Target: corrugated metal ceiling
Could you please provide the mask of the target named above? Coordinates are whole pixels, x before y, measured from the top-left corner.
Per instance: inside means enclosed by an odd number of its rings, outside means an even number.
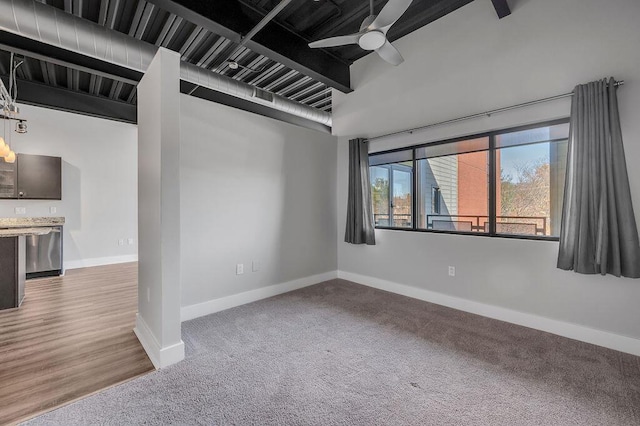
[[[281,58],[288,66],[266,57],[160,7],[151,0],[36,0],[42,3],[152,44],[181,53],[182,60],[326,112],[332,111],[332,89],[326,84],[348,89],[348,82],[335,84],[337,79],[325,78],[329,69],[320,67],[311,71],[314,78],[302,73],[312,68],[297,67],[298,62]],[[364,18],[369,14],[369,2],[365,0],[296,0],[287,5],[273,20],[273,24],[286,30],[279,40],[286,45],[288,34],[304,43],[327,37],[355,32]],[[136,105],[136,89],[134,85],[120,80],[113,80],[98,72],[93,73],[88,69],[77,69],[72,65],[41,56],[25,57],[23,65],[17,71],[19,79],[70,90],[81,95],[86,94],[103,99]],[[413,0],[409,9],[387,34],[392,41],[463,6],[473,0]],[[212,3],[197,3],[205,9],[233,15],[234,11],[244,17],[243,25],[235,29],[236,33],[246,34],[257,21],[250,21],[266,15],[282,0],[222,0]],[[355,60],[369,53],[356,45],[322,49],[325,54],[334,59],[338,65],[347,66]],[[0,74],[7,76],[9,65],[9,53],[0,49]],[[175,4],[197,4],[192,1],[180,0],[170,2],[154,1],[170,9]],[[389,0],[374,0],[374,11],[379,12]],[[236,69],[229,67],[228,60],[239,63]],[[304,56],[303,48],[297,45],[296,52]],[[184,14],[203,25],[194,15]],[[273,25],[260,31],[274,31]],[[267,48],[263,53],[272,56]]]
[[[182,60],[272,92],[321,110],[331,112],[331,88],[275,61],[250,50],[166,11],[145,0],[38,0],[41,2],[139,39],[181,53]],[[134,104],[136,103],[136,90],[134,85],[24,56],[24,64],[18,68],[17,75],[19,79],[41,83],[52,86]],[[9,66],[9,52],[0,51],[0,74],[7,75]],[[236,70],[228,66],[227,60],[235,61],[240,65]]]

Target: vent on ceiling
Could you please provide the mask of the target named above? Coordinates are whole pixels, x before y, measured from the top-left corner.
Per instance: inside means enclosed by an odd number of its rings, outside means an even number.
[[[255,86],[253,94],[253,97],[264,100],[268,102],[273,102],[273,95],[272,93],[256,87]]]

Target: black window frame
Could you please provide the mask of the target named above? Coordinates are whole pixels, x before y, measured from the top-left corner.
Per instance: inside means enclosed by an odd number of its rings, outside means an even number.
[[[555,236],[516,234],[502,234],[496,232],[496,206],[497,202],[496,185],[496,151],[501,148],[496,148],[496,137],[503,134],[570,123],[570,116],[558,119],[500,129],[464,136],[388,150],[370,153],[368,157],[410,150],[412,154],[413,169],[412,212],[412,227],[375,226],[375,229],[412,232],[463,235],[469,235],[482,237],[550,241],[559,241],[559,237]],[[489,137],[488,155],[489,159],[488,206],[488,214],[489,232],[475,232],[440,230],[418,228],[416,196],[418,192],[416,188],[417,176],[417,167],[416,150],[421,148]],[[552,142],[557,140],[548,140]]]
[[[383,164],[377,164],[369,167],[378,167],[387,169],[389,178],[389,198],[387,207],[389,212],[388,214],[389,220],[388,218],[389,223],[395,223],[395,215],[393,211],[394,207],[393,201],[394,197],[393,190],[394,192],[394,179],[395,181],[394,171],[397,171],[409,174],[411,180],[410,195],[412,201],[411,214],[411,227],[395,227],[391,226],[383,228],[388,229],[413,229],[414,225],[413,221],[414,219],[413,206],[415,195],[413,166],[406,166],[401,163],[387,163]],[[405,170],[404,168],[409,169],[411,170]],[[374,224],[375,226],[375,219]]]

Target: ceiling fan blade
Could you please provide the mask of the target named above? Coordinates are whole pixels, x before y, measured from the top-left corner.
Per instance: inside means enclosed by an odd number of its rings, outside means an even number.
[[[389,0],[375,19],[370,25],[369,28],[374,29],[379,29],[393,25],[405,12],[411,4],[413,0]]]
[[[314,48],[333,47],[337,46],[341,46],[351,44],[357,44],[359,39],[362,34],[360,32],[355,34],[340,36],[332,37],[324,39],[309,43],[309,47]]]
[[[376,50],[380,57],[392,65],[396,66],[405,61],[397,49],[387,40],[383,46]]]

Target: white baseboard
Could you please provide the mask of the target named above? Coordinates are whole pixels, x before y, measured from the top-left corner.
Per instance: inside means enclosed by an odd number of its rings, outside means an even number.
[[[66,270],[82,268],[115,264],[134,262],[138,262],[138,254],[133,255],[115,256],[109,257],[93,258],[77,260],[67,261],[64,262],[64,269]]]
[[[156,338],[139,313],[136,316],[136,325],[134,329],[135,333],[150,359],[156,369],[160,369],[176,363],[184,359],[185,353],[183,340],[178,343],[171,345],[167,347],[161,348]]]
[[[640,356],[640,340],[633,338],[576,324],[566,322],[535,315],[448,295],[376,278],[338,270],[338,278],[386,291],[483,316],[527,327],[631,354]]]
[[[181,307],[181,320],[186,321],[242,305],[288,292],[333,279],[337,278],[337,271],[331,271],[326,273],[320,274],[269,286],[233,295],[207,301],[202,303]]]

